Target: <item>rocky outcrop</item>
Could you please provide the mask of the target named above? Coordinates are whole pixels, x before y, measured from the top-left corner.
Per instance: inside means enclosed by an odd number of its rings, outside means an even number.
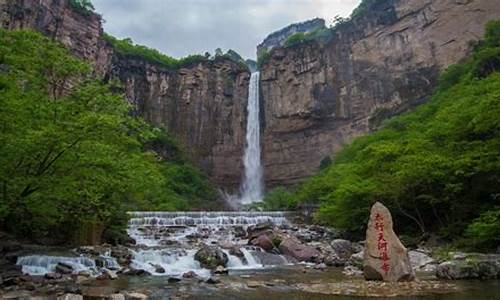
[[[372,207],[369,221],[366,232],[366,242],[364,252],[364,260],[363,265],[364,271],[364,275],[367,280],[380,280],[393,282],[402,281],[412,281],[415,277],[407,250],[400,241],[393,230],[393,226],[392,217],[388,209],[378,201]]]
[[[364,13],[356,17],[353,21],[338,25],[332,34],[331,41],[325,44],[308,43],[288,48],[273,49],[270,59],[262,66],[261,77],[262,129],[263,164],[268,185],[293,184],[317,172],[321,161],[337,151],[347,142],[377,127],[383,119],[402,112],[426,100],[435,85],[439,73],[449,65],[458,61],[470,53],[471,43],[481,38],[487,21],[500,18],[500,6],[493,0],[462,0],[458,1],[442,0],[390,0],[380,1]]]
[[[315,18],[304,22],[292,24],[282,29],[272,33],[266,37],[262,43],[257,46],[257,53],[260,54],[271,50],[276,47],[283,46],[287,38],[296,33],[307,33],[313,31],[317,29],[321,29],[326,28],[325,24],[325,20],[319,18]]]
[[[124,85],[124,89],[127,99],[134,107],[137,113],[156,126],[165,128],[180,141],[182,148],[186,151],[193,162],[207,173],[215,183],[221,186],[238,186],[241,177],[242,160],[246,129],[246,107],[250,74],[247,69],[229,59],[219,58],[186,66],[177,70],[171,70],[139,59],[123,57],[118,55],[113,58],[112,68],[108,74],[109,78],[119,78]]]
[[[14,29],[34,29],[59,41],[70,49],[74,55],[90,62],[94,67],[96,74],[108,80],[117,78],[122,82],[126,98],[133,106],[135,112],[154,125],[166,129],[177,138],[193,163],[204,170],[217,185],[228,187],[238,186],[241,178],[242,160],[246,123],[246,106],[250,74],[247,68],[238,63],[223,57],[187,65],[180,69],[171,69],[148,61],[139,57],[125,57],[115,52],[112,46],[103,39],[102,19],[98,14],[82,14],[72,8],[68,0],[0,0],[0,22],[3,28]]]
[[[71,50],[73,54],[92,63],[97,74],[102,75],[106,73],[112,54],[112,50],[101,38],[103,32],[101,15],[95,14],[84,15],[78,12],[71,7],[68,0],[0,0],[0,23],[3,28],[12,29],[34,29],[60,42]]]

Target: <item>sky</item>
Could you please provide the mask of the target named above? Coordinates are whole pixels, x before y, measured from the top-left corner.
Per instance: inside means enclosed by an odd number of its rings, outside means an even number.
[[[245,58],[255,58],[256,46],[269,34],[290,24],[320,17],[331,23],[336,15],[345,17],[350,15],[351,11],[359,4],[360,0],[92,0],[97,12],[103,16],[105,32],[119,38],[130,37],[136,43],[155,48],[166,54],[176,57],[181,57],[191,54],[203,54],[207,51],[213,54],[216,47],[224,50],[233,49],[239,53]]]

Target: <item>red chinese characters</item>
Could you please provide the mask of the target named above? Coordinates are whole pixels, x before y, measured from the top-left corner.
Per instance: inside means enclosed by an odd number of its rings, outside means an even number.
[[[378,213],[375,216],[375,230],[377,231],[378,235],[378,240],[377,247],[379,251],[382,262],[381,268],[383,272],[387,275],[390,269],[388,251],[388,244],[384,236],[384,219],[382,215]]]

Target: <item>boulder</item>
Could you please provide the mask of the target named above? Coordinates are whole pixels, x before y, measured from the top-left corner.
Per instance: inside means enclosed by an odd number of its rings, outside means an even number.
[[[249,241],[249,244],[260,247],[264,250],[267,251],[271,251],[276,248],[276,247],[271,239],[268,235],[264,234],[263,234]]]
[[[369,221],[366,233],[366,240],[363,265],[365,279],[370,280],[380,280],[393,282],[402,281],[411,281],[415,279],[414,271],[411,266],[408,251],[400,241],[393,230],[393,224],[392,217],[388,209],[378,201],[372,207]]]
[[[203,268],[214,269],[218,266],[222,266],[226,267],[228,260],[228,256],[222,251],[218,247],[208,246],[204,245],[201,249],[197,251],[194,257],[200,264]]]
[[[480,277],[475,266],[471,265],[464,261],[454,260],[452,261],[447,261],[442,263],[438,265],[436,271],[436,275],[438,278],[451,280],[464,279],[476,279]]]
[[[259,263],[265,266],[271,266],[284,265],[290,262],[287,259],[281,255],[274,254],[260,251],[252,251],[252,255],[256,258]]]
[[[252,239],[257,237],[268,231],[271,231],[273,227],[273,223],[269,222],[264,222],[266,223],[262,223],[255,225],[249,226],[247,229],[247,239],[251,240]]]
[[[117,293],[118,294],[113,294],[108,297],[109,300],[125,300],[125,296],[123,294]]]
[[[74,294],[68,294],[70,293],[57,297],[57,300],[83,300],[83,296],[82,295]]]
[[[413,250],[408,253],[409,254],[410,262],[412,266],[415,270],[425,270],[426,266],[430,264],[434,264],[435,260],[425,253],[422,252],[417,250]]]
[[[60,273],[48,273],[44,275],[45,278],[49,280],[57,280],[62,278],[62,274]]]
[[[310,262],[314,262],[320,255],[319,251],[312,247],[301,243],[298,239],[291,237],[285,237],[279,246],[279,250],[284,254],[293,257],[299,261]]]
[[[127,293],[125,296],[126,299],[129,300],[146,300],[149,298],[145,295],[140,293]]]
[[[59,262],[56,266],[55,268],[56,272],[63,274],[69,274],[73,273],[73,267],[71,265],[61,262]]]
[[[114,280],[118,278],[117,274],[115,272],[105,268],[104,267],[101,271],[102,273],[99,277],[98,275],[98,279],[109,279]]]
[[[222,266],[216,266],[218,267],[214,270],[214,274],[228,274],[228,269]]]
[[[193,271],[189,271],[185,273],[181,276],[184,278],[193,278],[197,277],[197,274]]]
[[[164,268],[160,265],[156,264],[152,264],[150,263],[151,266],[155,268],[155,272],[161,274],[165,273],[166,272],[165,268]]]
[[[339,259],[346,260],[350,258],[350,257],[354,252],[353,246],[351,242],[347,240],[341,239],[334,239],[330,244],[333,250],[333,251]]]

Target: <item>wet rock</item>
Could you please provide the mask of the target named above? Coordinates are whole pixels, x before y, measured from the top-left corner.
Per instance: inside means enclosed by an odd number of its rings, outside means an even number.
[[[83,300],[83,296],[81,295],[68,293],[61,296],[57,297],[57,300]]]
[[[214,270],[214,274],[228,274],[228,269],[222,266],[216,266],[218,267]]]
[[[56,272],[63,274],[69,274],[73,273],[73,267],[71,265],[61,262],[59,262],[56,266],[55,268]]]
[[[339,259],[348,260],[354,252],[353,246],[351,242],[347,240],[341,239],[334,239],[330,244],[334,252]]]
[[[295,238],[291,237],[287,237],[279,244],[279,249],[283,254],[291,256],[299,261],[310,262],[314,261],[320,255],[319,251],[312,247],[307,245],[303,244]]]
[[[479,277],[477,270],[473,266],[469,265],[464,261],[448,261],[442,263],[437,266],[436,272],[436,276],[439,278],[452,280],[461,279],[474,279]]]
[[[250,240],[259,236],[266,232],[271,231],[271,230],[273,227],[273,223],[269,222],[264,222],[266,223],[262,223],[255,225],[249,226],[247,229],[247,239],[249,239]]]
[[[127,275],[138,276],[147,276],[152,275],[152,274],[145,270],[139,269],[131,268],[124,271],[123,274]]]
[[[107,299],[110,295],[115,294],[118,292],[115,287],[107,286],[83,286],[81,292],[85,299]]]
[[[246,236],[246,232],[244,228],[242,227],[244,226],[236,226],[233,228],[234,236],[237,238],[244,238]]]
[[[328,266],[324,263],[319,263],[321,264],[316,264],[314,267],[314,269],[318,270],[322,270],[322,271],[326,269],[327,267]]]
[[[133,292],[135,293],[127,293],[125,296],[126,300],[146,300],[149,298],[145,295],[140,293]]]
[[[357,267],[353,265],[348,265],[346,266],[345,266],[342,273],[346,275],[347,276],[363,276],[363,271]]]
[[[62,278],[62,274],[60,273],[48,273],[44,275],[45,278],[49,280],[57,280]]]
[[[284,257],[280,255],[265,252],[257,251],[252,251],[252,255],[257,259],[259,263],[265,266],[270,266],[283,265],[288,263],[288,260]]]
[[[229,254],[233,255],[241,259],[244,258],[244,254],[241,250],[240,246],[235,245],[229,249]]]
[[[181,278],[175,277],[170,277],[167,279],[168,283],[176,283],[181,281]]]
[[[21,290],[22,291],[12,291],[2,295],[1,298],[2,299],[29,299],[31,298],[31,294],[29,291],[25,291]]]
[[[184,278],[193,278],[197,277],[197,275],[194,271],[190,271],[185,273],[181,276]]]
[[[221,283],[221,280],[217,278],[212,277],[208,278],[205,282],[205,283],[210,284],[217,284]]]
[[[8,264],[6,265],[2,265],[0,271],[0,277],[1,285],[6,286],[12,286],[17,284],[20,279],[23,275],[22,271],[22,267],[17,265],[12,265]]]
[[[98,279],[105,280],[107,279],[114,280],[118,278],[118,275],[114,272],[108,269],[105,268],[101,270],[102,274],[98,276]]]
[[[363,265],[365,278],[368,280],[379,280],[395,282],[396,281],[410,281],[414,280],[415,276],[409,260],[408,252],[396,235],[393,230],[393,226],[392,217],[388,209],[378,201],[372,207],[366,235],[366,243],[364,253],[364,260]]]
[[[220,265],[226,267],[228,260],[228,256],[222,251],[216,247],[204,245],[194,256],[195,260],[199,261],[201,266],[208,269],[214,269]]]
[[[161,265],[155,264],[150,264],[151,266],[155,268],[155,272],[161,274],[165,273],[166,271]]]
[[[417,250],[413,250],[408,252],[408,253],[412,267],[416,270],[425,270],[427,265],[432,264],[434,264],[436,261],[428,255],[427,254]]]
[[[125,300],[125,296],[122,294],[116,293],[118,294],[113,294],[108,297],[109,300]]]
[[[247,287],[252,288],[256,288],[264,286],[264,284],[260,282],[256,281],[249,281],[246,283]]]
[[[270,251],[276,248],[276,247],[273,242],[268,235],[264,234],[263,234],[253,239],[249,242],[251,245],[260,247],[266,251]]]
[[[133,254],[130,251],[130,250],[124,247],[114,247],[111,252],[111,256],[115,258],[120,265],[129,265],[133,258]]]

